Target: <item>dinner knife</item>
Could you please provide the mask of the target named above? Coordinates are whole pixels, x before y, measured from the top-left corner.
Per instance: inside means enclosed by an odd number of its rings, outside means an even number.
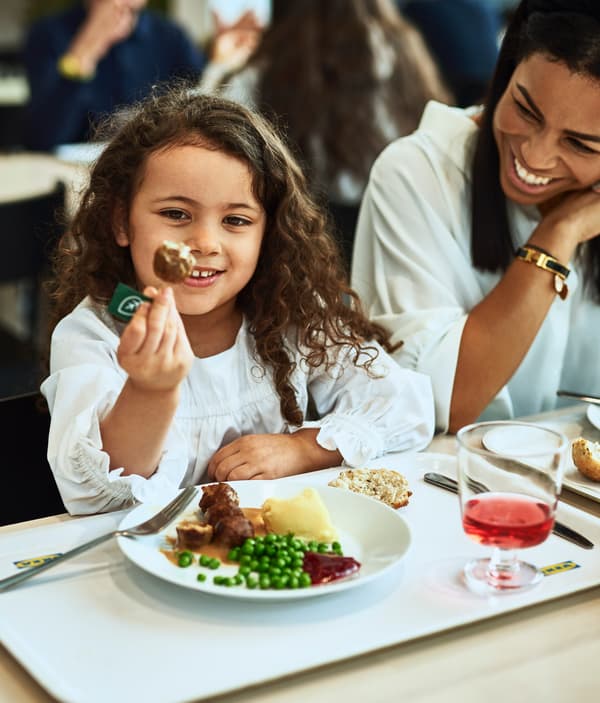
[[[588,395],[571,391],[563,390],[557,390],[557,396],[563,397],[567,397],[576,399],[580,400],[584,402],[595,404],[600,404],[600,397],[592,395]]]
[[[558,536],[563,538],[585,549],[591,549],[595,546],[591,541],[571,528],[556,520],[552,532]],[[424,473],[424,479],[426,482],[454,493],[458,493],[458,484],[456,480],[447,476],[433,472]]]

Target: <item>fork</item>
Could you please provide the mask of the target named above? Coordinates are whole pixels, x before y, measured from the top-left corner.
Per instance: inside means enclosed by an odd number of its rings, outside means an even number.
[[[156,534],[175,518],[179,513],[187,507],[196,493],[196,486],[188,486],[181,491],[178,496],[152,517],[141,523],[129,528],[112,531],[87,542],[66,552],[51,560],[22,572],[0,580],[0,591],[10,588],[66,560],[74,557],[114,537],[121,536],[131,538],[147,535]]]

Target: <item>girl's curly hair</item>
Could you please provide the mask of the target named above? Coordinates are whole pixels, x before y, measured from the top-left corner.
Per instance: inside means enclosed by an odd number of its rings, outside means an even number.
[[[355,364],[369,370],[377,355],[377,348],[364,342],[375,339],[391,352],[388,331],[369,321],[363,312],[357,294],[348,287],[343,262],[324,212],[312,198],[302,171],[274,127],[257,114],[236,103],[222,98],[200,94],[180,84],[155,90],[147,99],[112,116],[100,129],[100,136],[113,135],[92,169],[90,181],[68,232],[62,237],[54,257],[54,275],[49,290],[53,305],[49,331],[87,295],[99,306],[107,305],[118,282],[136,286],[136,277],[129,250],[117,245],[113,232],[115,224],[128,213],[149,155],[175,146],[197,145],[218,150],[247,164],[253,176],[253,192],[266,212],[265,232],[256,272],[238,296],[238,305],[248,321],[262,365],[272,369],[283,416],[294,426],[303,420],[291,380],[295,364],[285,348],[290,330],[296,330],[296,341],[308,366],[332,368],[335,349],[348,344]]]

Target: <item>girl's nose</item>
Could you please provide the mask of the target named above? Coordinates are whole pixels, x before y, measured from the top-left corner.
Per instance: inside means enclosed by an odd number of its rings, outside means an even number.
[[[217,255],[221,250],[219,237],[210,226],[206,226],[198,225],[195,229],[191,238],[186,242],[193,252],[197,253],[203,256]]]
[[[556,165],[558,160],[556,138],[549,130],[539,130],[528,137],[523,143],[521,147],[522,154],[528,168],[538,171],[547,171],[553,169]]]

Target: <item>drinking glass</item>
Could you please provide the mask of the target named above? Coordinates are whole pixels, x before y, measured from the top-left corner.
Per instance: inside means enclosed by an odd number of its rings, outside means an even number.
[[[545,541],[552,529],[567,456],[568,440],[561,432],[534,424],[512,421],[476,422],[458,431],[458,479],[463,528],[466,534],[478,543],[494,548],[490,557],[472,560],[464,568],[466,583],[472,590],[488,592],[514,591],[532,586],[541,580],[543,574],[535,565],[519,560],[517,550],[535,546]]]

